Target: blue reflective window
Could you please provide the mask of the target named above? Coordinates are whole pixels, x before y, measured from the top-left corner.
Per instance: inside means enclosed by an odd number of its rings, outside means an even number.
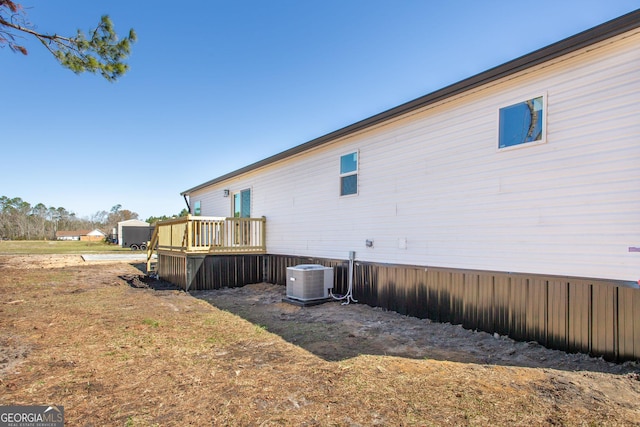
[[[251,193],[250,189],[248,189],[234,194],[233,203],[233,207],[234,217],[239,218],[250,218],[251,209],[250,205],[251,201]]]
[[[357,174],[341,177],[341,195],[348,195],[357,193]]]
[[[340,157],[340,195],[342,196],[346,195],[357,194],[358,190],[357,180],[358,164],[358,153],[354,152]]]
[[[351,172],[357,172],[357,152],[354,153],[352,153],[342,156],[341,155],[340,164],[340,173],[343,174]]]
[[[544,99],[542,96],[499,109],[499,148],[504,148],[537,141],[543,141],[543,136],[545,115],[544,114]]]

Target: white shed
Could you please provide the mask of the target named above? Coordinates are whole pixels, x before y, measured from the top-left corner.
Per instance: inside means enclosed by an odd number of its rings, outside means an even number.
[[[118,235],[118,244],[122,245],[122,234],[123,236],[122,229],[124,227],[148,227],[150,223],[136,219],[129,219],[131,220],[127,220],[119,222],[118,223],[118,227],[117,231]]]

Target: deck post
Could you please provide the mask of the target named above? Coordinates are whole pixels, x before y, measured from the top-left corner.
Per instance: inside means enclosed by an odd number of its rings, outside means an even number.
[[[185,225],[186,228],[185,233],[186,242],[184,242],[183,246],[187,248],[187,251],[193,250],[192,249],[194,238],[193,228],[194,224],[190,220],[192,215],[188,215],[187,217],[187,221]]]
[[[262,216],[261,219],[261,244],[262,248],[266,253],[266,216]]]

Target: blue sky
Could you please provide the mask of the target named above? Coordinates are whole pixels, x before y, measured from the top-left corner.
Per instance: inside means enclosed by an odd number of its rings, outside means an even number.
[[[196,0],[188,2],[109,0],[22,1],[33,24],[39,31],[67,35],[94,27],[102,14],[110,15],[120,35],[133,27],[139,35],[129,62],[131,71],[114,84],[92,74],[77,75],[61,67],[38,42],[24,38],[29,56],[12,53],[8,48],[0,49],[2,89],[0,194],[50,206],[63,207],[84,218],[118,204],[142,217],[177,214],[185,205],[180,192],[201,183],[446,86],[639,8],[638,0],[523,1],[473,0],[422,1],[412,0]]]

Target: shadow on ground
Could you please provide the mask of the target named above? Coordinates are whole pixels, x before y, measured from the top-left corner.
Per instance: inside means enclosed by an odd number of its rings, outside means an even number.
[[[328,361],[339,361],[363,354],[395,356],[417,359],[429,359],[467,363],[557,369],[572,371],[580,370],[621,374],[630,373],[637,376],[640,371],[640,364],[634,361],[621,364],[610,363],[584,354],[571,354],[561,351],[548,349],[535,342],[517,342],[507,337],[464,329],[459,325],[433,322],[428,319],[420,319],[360,304],[341,305],[338,301],[309,307],[302,307],[283,302],[285,295],[285,286],[262,283],[238,288],[226,288],[208,291],[191,291],[190,295],[208,302],[213,306],[237,315]]]
[[[570,354],[562,351],[548,349],[535,342],[518,342],[504,336],[465,329],[460,326],[407,316],[362,304],[353,304],[344,305],[337,301],[332,301],[319,305],[304,307],[284,302],[286,287],[267,283],[260,283],[242,287],[190,292],[193,297],[206,301],[214,307],[234,314],[328,361],[339,361],[365,354],[493,365],[556,369],[571,371],[587,371],[631,375],[640,379],[640,365],[637,361],[617,364],[583,354]],[[160,291],[181,289],[168,282],[141,274],[121,276],[132,287]],[[135,265],[141,272],[145,268],[144,264]]]

